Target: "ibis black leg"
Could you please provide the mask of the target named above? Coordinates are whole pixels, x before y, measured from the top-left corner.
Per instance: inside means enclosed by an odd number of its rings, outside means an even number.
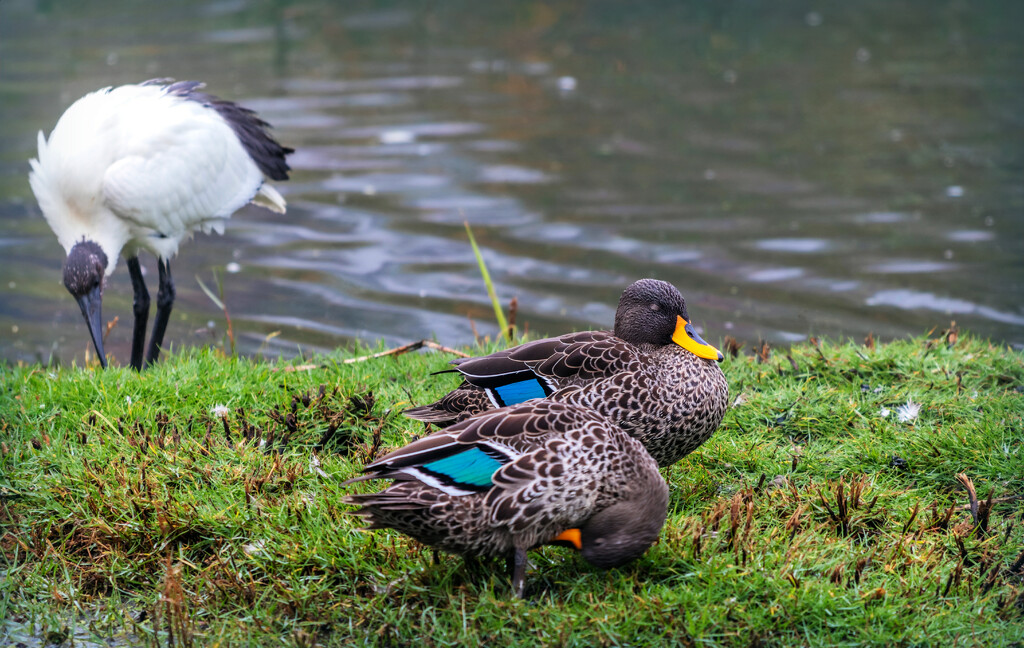
[[[164,336],[175,297],[175,291],[169,265],[169,261],[164,259],[158,259],[159,277],[159,287],[157,297],[157,306],[152,334],[146,357],[147,366],[158,359]]]
[[[134,321],[130,367],[140,372],[143,365],[143,355],[150,303],[150,297],[143,278],[138,258],[132,257],[127,259],[127,264],[132,284],[134,296],[133,307]]]
[[[512,586],[515,598],[523,598],[525,579],[527,564],[527,550],[524,548],[516,547],[509,559],[509,565],[512,571]]]

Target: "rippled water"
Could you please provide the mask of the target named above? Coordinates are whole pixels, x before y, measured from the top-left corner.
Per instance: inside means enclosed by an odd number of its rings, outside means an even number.
[[[224,318],[195,282],[219,274],[242,352],[293,353],[382,338],[394,344],[432,336],[454,345],[494,331],[493,317],[462,223],[471,222],[503,301],[518,297],[518,322],[540,333],[609,326],[621,288],[640,276],[658,276],[679,285],[707,339],[794,341],[812,335],[892,337],[920,333],[953,320],[977,333],[1024,345],[1024,41],[1019,36],[1024,4],[995,2],[723,3],[503,2],[266,2],[239,0],[164,3],[0,1],[0,251],[0,355],[9,359],[81,359],[89,339],[78,309],[59,281],[63,253],[39,213],[26,179],[38,129],[48,130],[73,99],[95,88],[161,76],[205,80],[209,91],[259,110],[283,143],[295,147],[293,180],[278,186],[290,204],[286,218],[248,207],[233,218],[224,237],[200,235],[172,262],[179,294],[166,339],[176,345],[223,343]],[[125,364],[130,340],[131,290],[122,264],[105,290],[104,315],[121,317],[107,348]],[[155,263],[145,257],[151,289],[155,291]]]

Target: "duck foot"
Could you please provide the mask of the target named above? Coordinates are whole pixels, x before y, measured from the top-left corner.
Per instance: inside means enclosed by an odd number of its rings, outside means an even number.
[[[527,549],[520,547],[515,547],[508,559],[508,565],[509,569],[512,573],[512,587],[515,598],[523,598],[525,586],[525,576],[528,563],[527,558]]]

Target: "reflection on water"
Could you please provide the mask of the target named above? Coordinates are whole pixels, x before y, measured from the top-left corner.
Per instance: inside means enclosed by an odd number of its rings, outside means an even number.
[[[876,306],[882,305],[911,310],[924,309],[960,316],[969,315],[976,315],[996,321],[1015,326],[1024,326],[1024,316],[1017,314],[1001,312],[989,307],[979,305],[967,300],[961,299],[940,297],[932,293],[927,293],[904,289],[881,290],[868,298],[867,305]]]
[[[0,75],[4,116],[0,123],[0,250],[0,355],[8,359],[81,358],[89,340],[76,305],[60,284],[62,251],[39,215],[26,178],[37,129],[49,130],[68,103],[91,89],[158,76],[204,79],[210,91],[257,109],[284,143],[295,147],[293,180],[278,186],[290,203],[285,218],[249,207],[230,222],[225,237],[198,236],[174,262],[179,295],[167,339],[177,344],[221,343],[223,318],[193,279],[218,273],[243,353],[290,354],[380,338],[397,343],[434,335],[449,345],[470,342],[475,331],[494,334],[489,304],[461,223],[471,222],[503,300],[518,297],[519,319],[537,333],[610,325],[620,289],[641,275],[661,277],[679,285],[706,337],[791,342],[809,335],[899,336],[945,325],[950,318],[982,335],[1024,345],[1024,192],[1021,183],[1024,87],[1018,68],[1024,48],[1012,25],[1024,24],[1024,9],[1012,3],[866,2],[855,7],[702,2],[606,3],[333,3],[274,0],[193,1],[141,8],[126,1],[60,3],[12,0],[0,3]],[[131,291],[123,266],[112,277],[104,300],[106,317],[121,317],[107,345],[123,364],[128,352]]]

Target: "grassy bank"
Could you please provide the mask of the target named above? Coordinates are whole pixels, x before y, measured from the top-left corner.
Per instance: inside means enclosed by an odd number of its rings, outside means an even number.
[[[712,440],[664,473],[672,491],[669,519],[657,545],[632,566],[601,573],[567,550],[553,547],[532,553],[526,601],[512,600],[503,562],[469,568],[458,557],[440,557],[394,532],[362,532],[341,499],[349,489],[339,485],[369,459],[412,439],[423,427],[399,415],[401,408],[437,397],[457,382],[451,375],[433,376],[451,357],[431,352],[345,364],[343,355],[270,364],[197,350],[171,356],[141,376],[126,370],[4,368],[0,388],[0,595],[0,643],[82,642],[92,637],[146,645],[544,645],[860,645],[871,642],[907,645],[1011,645],[1024,637],[1024,354],[964,336],[900,341],[872,348],[853,344],[807,344],[755,356],[743,352],[723,363],[735,403]]]

